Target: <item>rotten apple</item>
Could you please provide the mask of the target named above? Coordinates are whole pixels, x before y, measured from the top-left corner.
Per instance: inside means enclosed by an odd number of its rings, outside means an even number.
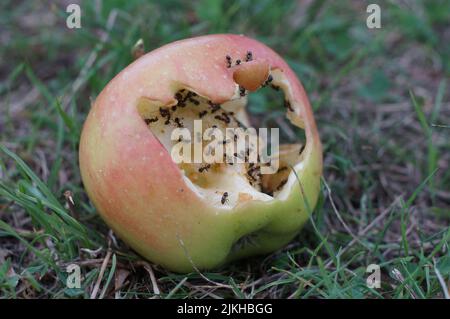
[[[175,42],[164,46],[141,57],[118,74],[104,89],[93,104],[82,131],[79,156],[82,178],[88,195],[107,224],[128,244],[147,259],[177,272],[186,272],[196,269],[210,269],[237,258],[272,252],[292,240],[307,220],[317,201],[322,169],[322,148],[310,105],[301,83],[283,59],[264,44],[241,35],[209,35]],[[276,153],[270,155],[269,162],[262,162],[258,155],[256,162],[248,161],[250,145],[242,152],[223,152],[223,158],[243,157],[244,162],[175,161],[172,154],[176,146],[187,142],[180,136],[174,140],[173,129],[187,128],[193,132],[196,121],[201,120],[200,136],[211,128],[224,132],[231,128],[246,130],[251,126],[245,109],[249,94],[258,89],[273,89],[283,91],[286,116],[290,123],[304,131],[307,142],[281,145]],[[221,141],[223,145],[241,139],[236,134]],[[263,171],[263,167],[270,166],[273,161],[277,170],[271,172]],[[187,138],[189,143],[197,138],[194,134]],[[209,145],[210,141],[200,141],[201,146]]]

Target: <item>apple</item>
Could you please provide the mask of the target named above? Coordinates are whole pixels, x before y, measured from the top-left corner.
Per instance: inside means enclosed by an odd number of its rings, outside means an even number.
[[[268,253],[283,247],[295,237],[307,220],[318,199],[322,169],[322,147],[310,105],[301,83],[284,60],[264,44],[245,36],[222,34],[192,38],[171,43],[142,56],[123,70],[109,82],[94,102],[83,127],[80,144],[79,157],[82,180],[89,197],[102,217],[118,236],[145,258],[170,270],[180,272],[213,268],[238,258]],[[172,150],[180,140],[173,140],[173,129],[182,127],[192,129],[195,121],[202,119],[203,131],[212,127],[222,130],[250,126],[245,108],[249,94],[257,89],[280,89],[284,94],[287,120],[305,131],[306,143],[281,145],[272,159],[278,163],[278,170],[271,174],[262,174],[260,169],[263,164],[241,163],[178,163],[173,160]]]

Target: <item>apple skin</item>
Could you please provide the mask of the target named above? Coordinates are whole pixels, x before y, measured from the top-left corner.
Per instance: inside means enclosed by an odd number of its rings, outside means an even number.
[[[211,269],[234,259],[271,252],[283,246],[293,239],[307,220],[316,203],[319,192],[322,169],[322,148],[310,105],[301,83],[283,59],[262,43],[244,36],[223,34],[198,37],[175,42],[164,46],[145,55],[128,66],[109,82],[93,104],[82,131],[79,152],[81,176],[88,195],[102,217],[118,236],[144,257],[173,271],[186,272],[198,269]],[[229,100],[236,90],[233,75],[237,68],[227,68],[224,56],[244,57],[248,50],[252,51],[254,60],[283,72],[291,87],[286,93],[292,102],[295,113],[290,117],[293,122],[304,128],[307,141],[302,165],[296,170],[300,183],[295,183],[286,199],[275,199],[269,202],[251,201],[240,203],[231,210],[215,207],[205,199],[198,197],[186,184],[179,169],[172,160],[170,155],[148,128],[137,110],[138,100],[142,97],[168,104],[175,102],[174,94],[180,86],[192,88],[199,94],[219,103]],[[240,238],[252,233],[252,244],[233,246]]]

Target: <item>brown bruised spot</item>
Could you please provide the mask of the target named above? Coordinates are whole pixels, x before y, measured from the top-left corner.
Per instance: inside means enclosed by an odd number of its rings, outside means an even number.
[[[263,85],[269,76],[270,68],[269,64],[264,60],[253,60],[233,67],[234,71],[233,77],[235,82],[242,87],[249,91],[255,91]]]

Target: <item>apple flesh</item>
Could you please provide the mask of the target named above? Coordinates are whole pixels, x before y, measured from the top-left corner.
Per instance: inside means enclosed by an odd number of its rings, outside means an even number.
[[[240,35],[209,35],[175,42],[148,53],[131,64],[110,81],[93,104],[82,131],[79,156],[81,174],[87,193],[104,220],[123,240],[144,257],[173,271],[186,272],[196,269],[210,269],[237,258],[272,252],[292,240],[307,220],[317,201],[322,170],[322,148],[310,105],[302,86],[293,72],[280,56],[258,41]],[[178,126],[192,128],[194,119],[202,118],[204,130],[214,125],[220,129],[249,125],[245,108],[248,93],[269,85],[284,92],[287,117],[291,123],[305,131],[306,145],[294,144],[282,145],[277,159],[281,167],[289,167],[274,174],[249,176],[249,164],[214,164],[202,171],[203,163],[174,163],[170,151],[176,141],[171,140],[170,130]],[[215,117],[223,113],[232,114],[228,123]]]

